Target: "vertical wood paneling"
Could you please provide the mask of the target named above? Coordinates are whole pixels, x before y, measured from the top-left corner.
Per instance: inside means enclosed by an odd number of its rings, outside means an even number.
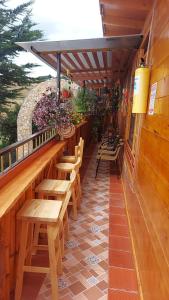
[[[143,116],[137,116],[138,124],[138,132],[136,128],[133,148],[135,156],[133,156],[133,169],[129,163],[127,151],[125,157],[125,166],[123,174],[123,179],[126,196],[126,201],[130,219],[135,250],[142,290],[144,300],[165,300],[169,299],[169,232],[169,138],[169,19],[168,15],[169,5],[169,0],[157,0],[154,17],[152,31],[152,37],[150,51],[150,62],[152,66],[150,84],[150,88],[153,83],[157,82],[157,93],[155,103],[155,113],[151,116],[147,114]],[[144,28],[144,32],[148,32],[148,28]],[[147,20],[147,24],[151,24]],[[126,126],[128,126],[128,119]]]

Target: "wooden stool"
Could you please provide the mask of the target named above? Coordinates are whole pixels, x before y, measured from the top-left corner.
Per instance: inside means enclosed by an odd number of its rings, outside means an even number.
[[[83,155],[84,140],[83,140],[81,136],[79,142],[77,146],[75,146],[75,155],[73,156],[62,156],[60,160],[61,163],[76,163],[77,160],[80,155],[84,156]]]
[[[58,170],[58,177],[61,178],[66,178],[68,174],[69,174],[73,171],[71,170],[75,170],[77,174],[77,191],[78,203],[78,207],[80,207],[81,193],[81,188],[80,175],[79,170],[81,166],[82,162],[82,161],[81,157],[78,157],[78,159],[76,163],[75,164],[69,163],[58,163],[56,166],[56,167]]]
[[[59,236],[60,227],[59,229],[60,220],[63,216],[63,211],[61,216],[59,216],[63,202],[62,201],[48,200],[34,199],[26,202],[22,209],[19,212],[17,217],[22,221],[21,226],[20,248],[19,253],[17,274],[15,296],[15,300],[19,300],[21,299],[23,280],[23,276],[24,272],[50,273],[52,293],[52,300],[58,300],[58,288],[56,283],[57,277],[57,268],[58,272],[61,267],[61,254]],[[31,248],[35,247],[41,250],[49,250],[49,268],[43,267],[31,266],[31,259],[29,260],[30,265],[25,265],[25,261],[27,257],[28,250],[27,246],[28,236],[28,231],[29,225],[46,224],[47,228],[48,245],[35,245],[32,243],[28,246]]]
[[[76,170],[72,170],[71,168],[70,180],[61,180],[49,179],[45,179],[36,187],[35,192],[39,193],[38,194],[38,198],[42,198],[44,197],[46,198],[50,196],[55,197],[56,200],[59,195],[59,199],[65,198],[65,194],[69,191],[67,190],[71,190],[71,198],[73,200],[69,202],[69,205],[72,205],[73,209],[73,219],[76,220],[77,220],[77,216],[78,196],[78,182]],[[68,231],[66,234],[66,237],[68,237]]]
[[[63,156],[60,158],[60,162],[65,163],[75,163],[77,161],[79,150],[79,145],[77,146],[75,146],[75,155],[67,155]]]

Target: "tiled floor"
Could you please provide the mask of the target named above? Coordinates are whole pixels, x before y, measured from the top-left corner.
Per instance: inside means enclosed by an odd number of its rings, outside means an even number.
[[[95,172],[95,155],[93,155],[86,171],[83,181],[83,188],[82,186],[83,197],[81,209],[78,215],[78,220],[76,221],[70,220],[70,237],[66,245],[65,257],[63,261],[64,269],[64,273],[59,279],[59,300],[82,300],[89,299],[93,300],[98,299],[107,299],[108,277],[108,213],[109,191],[109,167],[106,163],[97,179],[94,178]],[[50,281],[47,275],[40,290],[37,300],[50,299]]]
[[[87,152],[91,154],[85,157],[84,171],[82,175],[84,175],[82,188],[83,190],[82,204],[77,221],[70,220],[70,237],[66,244],[65,256],[63,260],[64,271],[63,275],[59,278],[59,300],[107,300],[138,300],[138,293],[136,275],[133,262],[133,258],[124,201],[124,197],[121,182],[116,176],[110,174],[110,165],[106,162],[102,162],[98,174],[97,179],[94,178],[95,172],[95,153],[91,156],[92,151]],[[24,291],[22,300],[47,300],[51,299],[50,281],[48,276],[33,274],[26,274],[24,282]],[[46,257],[41,256],[40,261],[46,263]],[[109,266],[108,263],[108,234],[109,236]],[[108,222],[108,212],[110,217]]]
[[[109,279],[108,300],[137,300],[139,299],[136,273],[134,265],[132,248],[131,245],[131,239],[129,234],[129,230],[125,207],[125,203],[121,180],[115,176],[110,174],[110,186],[109,215]]]

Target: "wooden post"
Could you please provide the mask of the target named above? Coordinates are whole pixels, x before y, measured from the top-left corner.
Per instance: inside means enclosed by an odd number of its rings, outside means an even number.
[[[61,66],[61,53],[57,53],[57,103],[59,106],[60,102],[60,80]]]

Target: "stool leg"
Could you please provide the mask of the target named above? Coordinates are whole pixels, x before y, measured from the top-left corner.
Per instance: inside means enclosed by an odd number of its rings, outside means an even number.
[[[60,246],[61,252],[61,256],[64,257],[64,235],[63,222],[61,222],[60,227],[60,231],[61,239],[59,239]]]
[[[62,258],[61,247],[59,235],[58,235],[56,239],[56,249],[58,249],[58,254],[57,267],[57,271],[59,275],[62,275],[63,273],[62,262]]]
[[[27,256],[25,262],[26,265],[31,265],[32,253],[33,240],[34,230],[34,224],[29,224],[29,230],[27,242],[27,248],[29,249],[27,253]]]
[[[24,222],[23,220],[21,227],[20,247],[19,254],[18,264],[17,273],[16,283],[15,296],[15,300],[19,300],[21,299],[22,289],[23,281],[23,277],[24,271],[23,271],[26,255],[27,238],[28,234],[28,222]]]
[[[42,225],[38,224],[35,224],[34,232],[33,241],[33,246],[37,246],[38,244],[39,238],[40,226]],[[37,252],[37,251],[35,248],[32,253],[33,254],[35,255]]]
[[[57,260],[56,256],[55,241],[53,237],[53,230],[52,226],[48,225],[47,228],[48,241],[49,257],[50,276],[51,282],[52,300],[58,300],[58,293],[57,276]]]
[[[68,213],[66,209],[65,216],[65,224],[64,229],[65,239],[68,240],[69,238],[69,226],[68,217]]]
[[[78,172],[77,177],[78,191],[78,206],[80,209],[81,200],[81,196],[82,192],[81,191],[81,186],[80,175]]]
[[[73,187],[72,190],[72,200],[73,214],[73,219],[76,220],[77,220],[77,199],[75,191],[75,187]]]

